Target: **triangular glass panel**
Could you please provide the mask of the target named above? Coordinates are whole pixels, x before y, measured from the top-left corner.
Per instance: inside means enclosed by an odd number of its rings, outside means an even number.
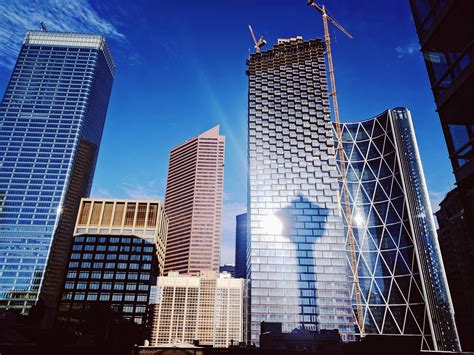
[[[371,283],[371,278],[359,278],[359,285],[361,293],[365,300],[366,303],[368,301]]]
[[[342,136],[343,141],[348,142],[348,141],[352,141],[354,140],[352,136],[347,128],[347,125],[343,125]]]
[[[392,203],[399,216],[402,216],[403,211],[405,207],[405,201],[404,196],[403,196],[396,198],[392,197],[391,199],[391,203]]]
[[[352,164],[349,164],[346,170],[346,180],[349,182],[358,182],[359,178],[358,175],[352,166]]]
[[[399,244],[399,248],[403,248],[409,246],[413,246],[413,244],[412,240],[406,230],[404,228],[401,230],[401,234],[400,236],[398,246]],[[400,224],[396,224],[400,226],[402,225]]]
[[[372,315],[370,311],[367,311],[366,313],[365,320],[364,324],[366,333],[374,334],[378,334],[379,332],[379,330],[376,325],[373,319]]]
[[[375,282],[381,295],[382,295],[384,299],[383,302],[386,303],[388,299],[390,288],[390,278],[386,277],[377,277],[375,278],[374,279],[374,283]]]
[[[395,150],[394,146],[389,137],[387,137],[386,141],[385,139],[384,151],[384,155],[386,155],[395,151]]]
[[[371,221],[373,226],[383,226],[383,222],[378,213],[375,209],[376,208],[372,208],[371,213]]]
[[[369,308],[372,314],[374,321],[381,330],[382,326],[385,310],[386,307],[384,306],[369,306]]]
[[[426,310],[424,304],[418,304],[416,305],[410,305],[409,307],[409,311],[411,311],[415,321],[418,325],[419,331],[422,335],[423,333],[423,327]]]
[[[374,195],[374,201],[387,201],[389,198],[385,193],[383,189],[379,183],[377,183],[377,186],[376,191]]]
[[[395,171],[396,167],[395,166],[395,154],[394,152],[384,156],[384,160],[386,161],[388,166],[390,167],[392,171]]]
[[[424,301],[421,292],[413,281],[412,279],[412,286],[411,284],[409,303],[412,304],[419,303],[423,303]]]
[[[375,122],[372,133],[372,137],[376,137],[385,134],[385,131],[379,123],[378,120],[375,120]]]
[[[384,334],[400,334],[400,331],[397,326],[392,316],[390,310],[389,312],[388,308],[385,316],[385,320],[383,330]]]
[[[377,251],[379,245],[374,242],[374,239],[371,234],[372,233],[366,232],[365,235],[364,241],[362,246],[363,250],[368,251]],[[372,229],[372,228],[373,227],[369,228]]]
[[[401,223],[394,223],[396,224],[391,224],[386,226],[387,229],[392,238],[396,245],[399,245],[399,240],[401,225]]]
[[[395,282],[396,282],[399,289],[406,300],[410,299],[409,298],[409,293],[411,278],[411,276],[399,276],[395,278]]]
[[[370,143],[366,157],[367,157],[367,160],[379,159],[381,156],[380,152],[379,151],[376,147],[374,142],[372,140],[371,143]]]
[[[361,179],[364,181],[371,181],[376,179],[374,174],[371,169],[370,169],[368,164],[367,163],[364,167],[363,173],[361,175]]]
[[[400,253],[404,260],[409,270],[411,271],[414,260],[414,248],[412,247],[408,247],[406,248],[400,249],[399,253]]]
[[[408,275],[410,274],[410,270],[407,265],[403,258],[399,255],[401,254],[399,252],[397,256],[397,261],[394,274],[395,273],[397,275]]]
[[[394,179],[392,187],[391,198],[394,199],[396,198],[404,195],[401,186],[397,180],[398,179]]]
[[[382,178],[379,182],[387,196],[390,196],[392,183],[393,180],[391,176],[390,177]]]
[[[378,173],[381,161],[380,159],[373,159],[368,161],[367,162],[367,163],[371,170],[374,176],[378,176]]]
[[[393,272],[396,260],[396,250],[392,250],[390,251],[382,251],[381,254],[387,265],[390,271],[391,270]]]
[[[386,201],[382,202],[374,203],[374,207],[377,211],[382,220],[386,220],[385,219],[387,212],[388,207],[388,203],[389,202]],[[380,185],[376,185],[379,187],[380,189]]]
[[[369,299],[368,303],[373,304],[384,304],[385,302],[385,301],[382,297],[381,291],[378,288],[375,282],[373,282],[372,285]]]
[[[373,197],[375,189],[375,185],[376,185],[375,181],[371,181],[373,182],[363,182],[362,185],[363,189],[367,196],[369,202],[373,201]]]
[[[407,309],[405,323],[404,329],[403,331],[405,335],[419,335],[423,332],[422,331],[420,327],[415,320],[411,312]]]
[[[389,224],[397,223],[401,221],[401,212],[403,211],[397,211],[394,207],[392,203],[390,203],[389,206],[389,210],[386,217],[386,223]]]
[[[389,304],[394,305],[406,304],[407,301],[406,301],[401,292],[396,284],[395,280],[393,283],[392,281],[392,287],[390,293]]]
[[[359,126],[359,128],[356,139],[357,141],[361,141],[369,139],[369,137],[362,126]]]
[[[392,239],[389,233],[385,230],[382,240],[379,247],[380,247],[381,250],[385,250],[396,249],[396,245]]]
[[[374,120],[369,120],[361,123],[361,124],[364,128],[370,137],[372,134],[374,122]]]
[[[405,322],[405,316],[407,309],[408,308],[404,305],[402,306],[389,306],[389,308],[395,321],[401,330],[403,330],[404,320]]]
[[[358,161],[362,161],[364,160],[364,156],[363,155],[359,150],[358,146],[355,143],[352,150],[351,158],[349,159],[353,162]]]
[[[379,173],[378,177],[379,175],[380,178],[388,176],[392,176],[393,174],[392,170],[389,167],[385,161],[386,160],[382,160],[382,163],[380,167]]]
[[[368,277],[368,278],[372,276],[373,265],[376,261],[371,259],[372,255],[369,254],[374,254],[375,258],[376,257],[376,253],[369,253],[363,252],[362,255],[361,259],[359,261],[358,268],[358,272],[360,277]]]
[[[368,141],[360,142],[358,142],[358,146],[360,151],[364,157],[365,158],[366,158],[369,147],[370,141],[366,140]]]
[[[378,276],[382,276],[391,277],[392,275],[392,270],[389,269],[387,263],[383,260],[384,259],[380,256],[378,260],[376,275]]]

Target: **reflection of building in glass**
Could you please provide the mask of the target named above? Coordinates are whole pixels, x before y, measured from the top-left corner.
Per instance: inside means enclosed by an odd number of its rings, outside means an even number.
[[[410,0],[414,20],[437,107],[457,185],[457,195],[464,218],[458,221],[465,225],[463,233],[455,233],[460,230],[453,224],[453,233],[448,230],[451,226],[445,225],[442,232],[444,241],[441,245],[443,255],[448,255],[456,260],[446,264],[448,280],[453,290],[453,301],[456,314],[459,333],[463,350],[474,351],[473,323],[474,315],[474,273],[470,271],[474,269],[474,40],[474,22],[471,17],[474,12],[474,1],[436,0]],[[457,254],[448,249],[444,250],[445,245],[460,245],[468,251]],[[458,240],[447,241],[446,237]]]
[[[347,166],[347,177],[358,258],[358,271],[363,303],[366,334],[387,334],[419,336],[423,349],[454,351],[459,349],[459,345],[453,312],[422,168],[409,111],[402,107],[388,111],[372,119],[363,122],[343,124],[343,137]]]
[[[247,213],[236,216],[236,223],[235,258],[235,277],[240,278],[246,278],[247,247],[247,240],[248,242],[247,233]]]
[[[282,40],[269,51],[250,55],[247,72],[249,79],[249,111],[248,115],[249,133],[249,194],[248,209],[249,237],[249,260],[247,274],[249,279],[251,342],[259,342],[260,325],[261,321],[282,323],[282,332],[291,332],[295,327],[309,330],[338,329],[344,340],[354,339],[354,329],[350,293],[350,285],[343,226],[338,207],[338,182],[332,128],[330,120],[323,42],[319,40],[304,41],[300,37],[288,40]]]
[[[439,228],[437,232],[453,302],[456,322],[463,351],[474,350],[474,327],[473,316],[474,312],[473,287],[467,287],[464,285],[471,285],[472,273],[469,266],[473,256],[471,252],[473,248],[469,247],[468,241],[470,237],[466,218],[466,212],[463,208],[462,200],[459,189],[455,188],[449,192],[443,200],[439,203],[440,208],[436,213]]]
[[[165,273],[169,271],[177,271],[181,273],[197,274],[202,270],[208,270],[219,271],[220,259],[221,226],[224,176],[224,155],[225,137],[219,133],[219,125],[172,149],[170,154],[165,203],[166,211],[170,221],[166,254]]]
[[[133,321],[138,324],[144,324],[152,286],[156,286],[157,277],[163,272],[168,220],[161,203],[157,201],[147,201],[82,199],[73,239],[71,252],[59,310],[58,320],[63,324],[67,324],[78,330],[85,331],[80,327],[86,327],[88,313],[99,304],[117,312],[122,319]]]
[[[199,276],[180,275],[176,272],[169,272],[167,276],[158,278],[159,295],[157,304],[153,305],[151,346],[158,346],[162,344],[183,343],[191,344],[197,340],[200,345],[210,345],[214,347],[227,347],[232,344],[236,345],[244,340],[243,315],[243,304],[244,280],[231,278],[228,274],[220,274],[210,271],[202,271]]]
[[[115,70],[111,56],[103,36],[46,32],[28,32],[24,41],[0,107],[0,236],[0,269],[3,273],[0,279],[0,308],[14,309],[26,314],[39,297],[44,301],[50,314],[46,324],[53,319],[52,310],[56,309],[76,215],[81,197],[86,196],[89,192],[99,147]]]

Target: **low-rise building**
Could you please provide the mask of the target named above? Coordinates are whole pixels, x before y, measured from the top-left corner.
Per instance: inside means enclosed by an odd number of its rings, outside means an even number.
[[[158,283],[159,293],[158,302],[154,307],[151,328],[151,346],[158,346],[163,344],[178,343],[197,344],[218,347],[224,347],[244,341],[243,319],[244,315],[243,297],[244,293],[244,280],[231,278],[229,274],[220,274],[210,271],[201,271],[200,276],[181,275],[176,272],[171,272],[165,277],[158,277]]]

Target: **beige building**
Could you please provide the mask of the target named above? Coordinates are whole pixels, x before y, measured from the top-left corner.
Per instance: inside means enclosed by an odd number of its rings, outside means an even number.
[[[219,134],[219,125],[209,130],[171,150],[169,162],[165,202],[165,207],[169,220],[168,242],[166,251],[165,274],[169,271],[177,271],[181,273],[197,275],[201,270],[208,270],[219,271],[220,255],[221,222],[223,195],[224,167],[224,153],[225,137]]]
[[[158,302],[154,307],[152,321],[151,346],[159,346],[163,344],[180,343],[192,344],[194,340],[199,340],[199,345],[210,345],[216,347],[224,347],[244,341],[244,330],[243,326],[244,314],[243,298],[244,294],[244,279],[233,279],[230,275],[220,274],[210,271],[204,271],[199,276],[181,275],[175,272],[170,272],[168,276],[158,278],[158,285],[159,291]]]
[[[160,201],[149,201],[118,199],[82,199],[76,223],[76,227],[73,236],[87,234],[93,235],[136,236],[152,242],[156,245],[159,270],[159,274],[162,275],[164,270],[165,254],[167,241],[168,225],[168,218]]]

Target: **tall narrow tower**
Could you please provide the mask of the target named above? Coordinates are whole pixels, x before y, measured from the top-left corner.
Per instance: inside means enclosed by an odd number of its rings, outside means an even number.
[[[80,198],[88,195],[92,179],[111,91],[115,67],[104,37],[95,35],[34,31],[27,33],[0,106],[0,268],[4,272],[0,279],[0,309],[16,309],[25,314],[40,297],[50,310],[56,309]]]
[[[165,272],[174,271],[190,274],[197,274],[201,271],[208,270],[219,271],[222,206],[223,200],[224,156],[225,137],[219,133],[219,125],[172,149],[170,155],[165,202],[165,209],[169,219],[168,237],[165,262]]]
[[[262,321],[281,322],[283,331],[289,332],[296,328],[309,330],[338,329],[344,340],[354,339],[354,323],[351,306],[351,284],[346,256],[344,229],[338,203],[338,174],[336,165],[334,139],[330,117],[324,56],[325,46],[321,40],[304,41],[300,36],[289,40],[282,40],[270,50],[251,55],[248,61],[249,93],[248,131],[249,135],[249,199],[248,203],[249,243],[249,259],[247,272],[250,282],[251,307],[250,312],[251,341],[257,343]]]

